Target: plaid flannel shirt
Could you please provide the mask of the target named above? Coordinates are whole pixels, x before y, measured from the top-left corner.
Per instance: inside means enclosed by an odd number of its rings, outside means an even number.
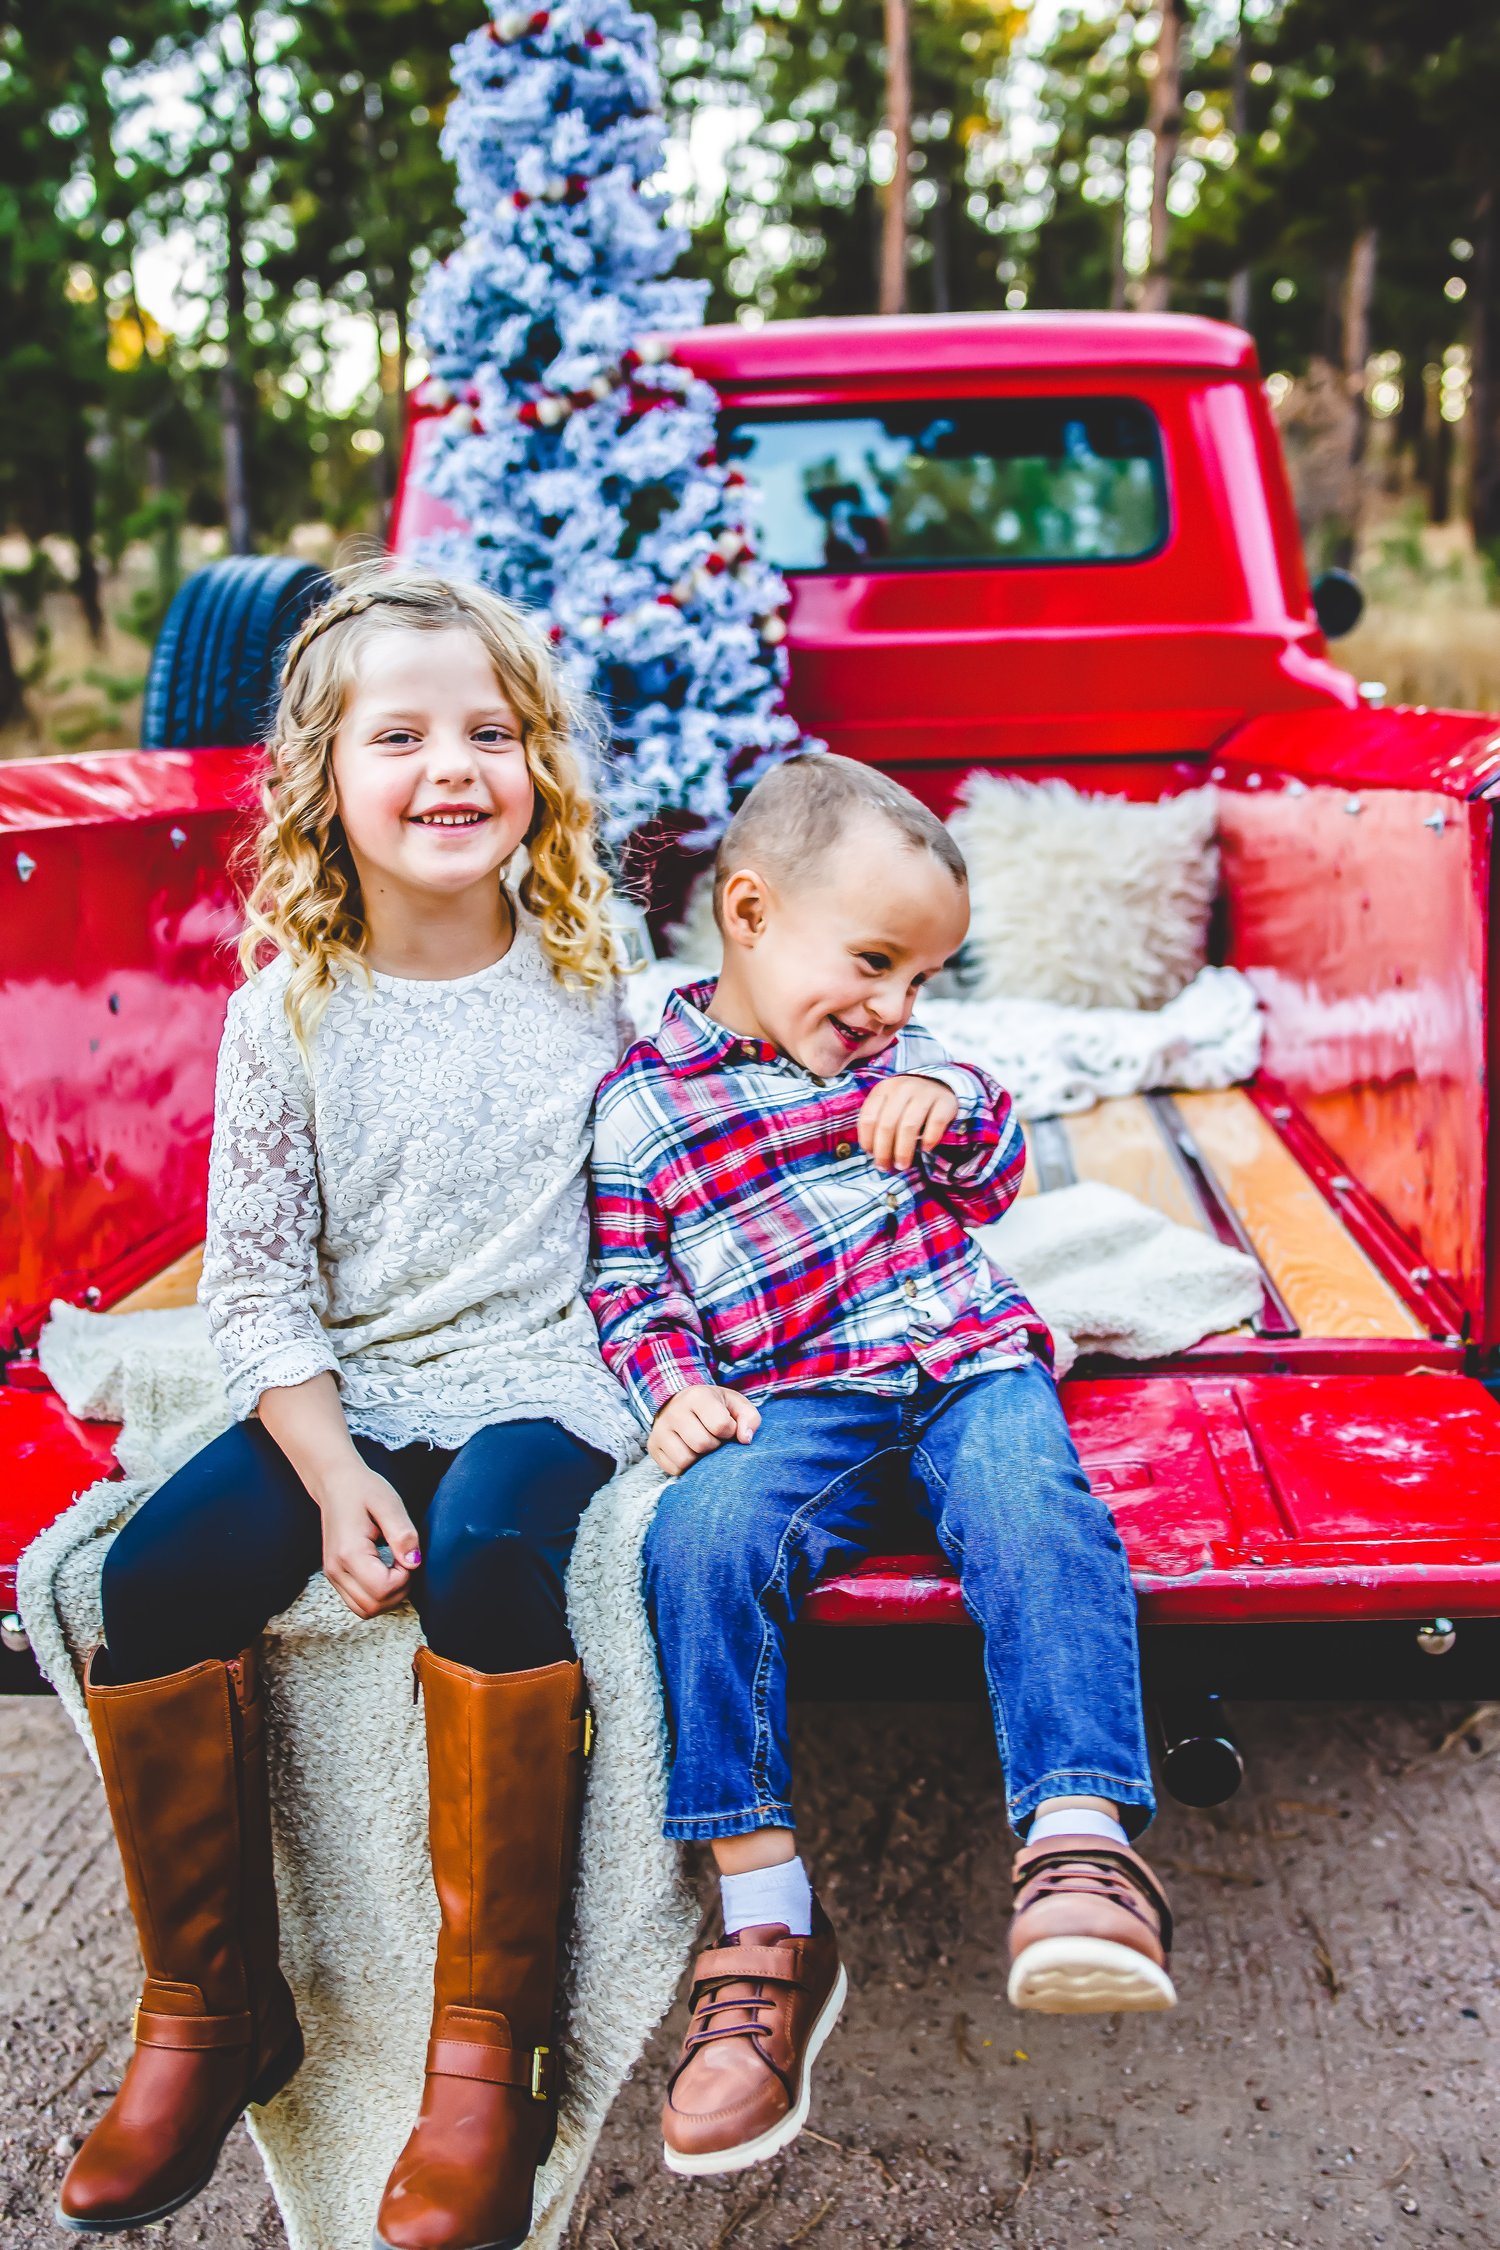
[[[1026,1144],[1007,1095],[980,1070],[952,1062],[937,1041],[914,1021],[879,1055],[829,1079],[817,1079],[767,1043],[733,1033],[705,1015],[714,987],[707,982],[672,994],[656,1039],[639,1040],[597,1094],[592,1169],[594,1268],[589,1295],[605,1357],[646,1425],[674,1394],[692,1384],[723,1382],[753,1397],[785,1389],[856,1388],[896,1395],[914,1388],[921,1370],[943,1383],[1022,1363],[1032,1351],[1050,1363],[1051,1340],[1041,1319],[966,1230],[999,1218],[1020,1189]],[[955,1092],[960,1107],[942,1143],[905,1173],[881,1173],[858,1145],[857,1117],[878,1081],[902,1072],[932,1077]]]

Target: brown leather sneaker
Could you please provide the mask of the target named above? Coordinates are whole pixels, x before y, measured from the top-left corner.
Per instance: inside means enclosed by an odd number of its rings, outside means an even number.
[[[1010,1937],[1009,1999],[1015,2007],[1055,2013],[1164,2010],[1177,2004],[1168,1967],[1173,1922],[1165,1893],[1145,1862],[1127,1847],[1084,1835],[1054,1837],[1019,1851],[1013,1866],[1014,1903]]]
[[[699,1956],[695,1971],[689,2027],[663,2110],[664,2161],[678,2174],[707,2175],[738,2171],[769,2158],[796,2138],[808,2116],[812,2064],[836,2022],[846,1997],[847,1981],[831,1926],[814,1901],[812,1935],[793,1937],[781,1923],[745,1929]]]

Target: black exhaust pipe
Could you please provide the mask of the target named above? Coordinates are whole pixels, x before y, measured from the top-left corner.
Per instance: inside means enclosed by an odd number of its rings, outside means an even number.
[[[1160,1742],[1161,1775],[1167,1791],[1181,1804],[1204,1809],[1226,1802],[1236,1793],[1244,1777],[1245,1763],[1226,1710],[1218,1694],[1188,1691],[1167,1694],[1157,1698],[1154,1714]]]

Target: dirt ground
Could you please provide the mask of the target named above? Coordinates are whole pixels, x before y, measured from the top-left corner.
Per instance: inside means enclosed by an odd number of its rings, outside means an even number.
[[[1500,2246],[1500,2139],[1493,2042],[1500,2025],[1500,1711],[1442,1747],[1464,1714],[1453,1709],[1243,1707],[1237,1714],[1251,1772],[1239,1799],[1216,1814],[1167,1809],[1150,1838],[1181,1918],[1176,1968],[1182,2006],[1169,2018],[1019,2019],[1002,2000],[1006,1845],[991,1748],[977,1707],[803,1706],[798,1723],[804,1848],[844,1940],[853,1996],[819,2070],[811,2132],[771,2167],[722,2183],[677,2183],[660,2170],[654,2115],[681,2011],[662,2029],[608,2126],[573,2226],[571,2250],[1002,2250],[1362,2249],[1391,2243]],[[61,2164],[105,2099],[124,2058],[136,1966],[122,1892],[94,1778],[60,1710],[48,1701],[0,1700],[0,1995],[6,2020],[0,2100],[0,2245],[61,2244],[47,2214]],[[235,2136],[210,2192],[157,2231],[115,2239],[167,2249],[272,2250],[285,2239],[247,2140]]]

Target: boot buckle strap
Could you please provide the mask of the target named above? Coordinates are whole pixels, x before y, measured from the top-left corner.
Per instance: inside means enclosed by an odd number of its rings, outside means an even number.
[[[146,2009],[137,2003],[132,2020],[132,2038],[136,2044],[161,2048],[198,2051],[248,2046],[254,2037],[254,2019],[248,2011],[225,2015],[176,2015]]]
[[[444,2037],[433,2040],[426,2068],[431,2075],[469,2079],[522,2089],[537,2103],[552,2098],[552,2050],[544,2044],[520,2051],[483,2042]]]

